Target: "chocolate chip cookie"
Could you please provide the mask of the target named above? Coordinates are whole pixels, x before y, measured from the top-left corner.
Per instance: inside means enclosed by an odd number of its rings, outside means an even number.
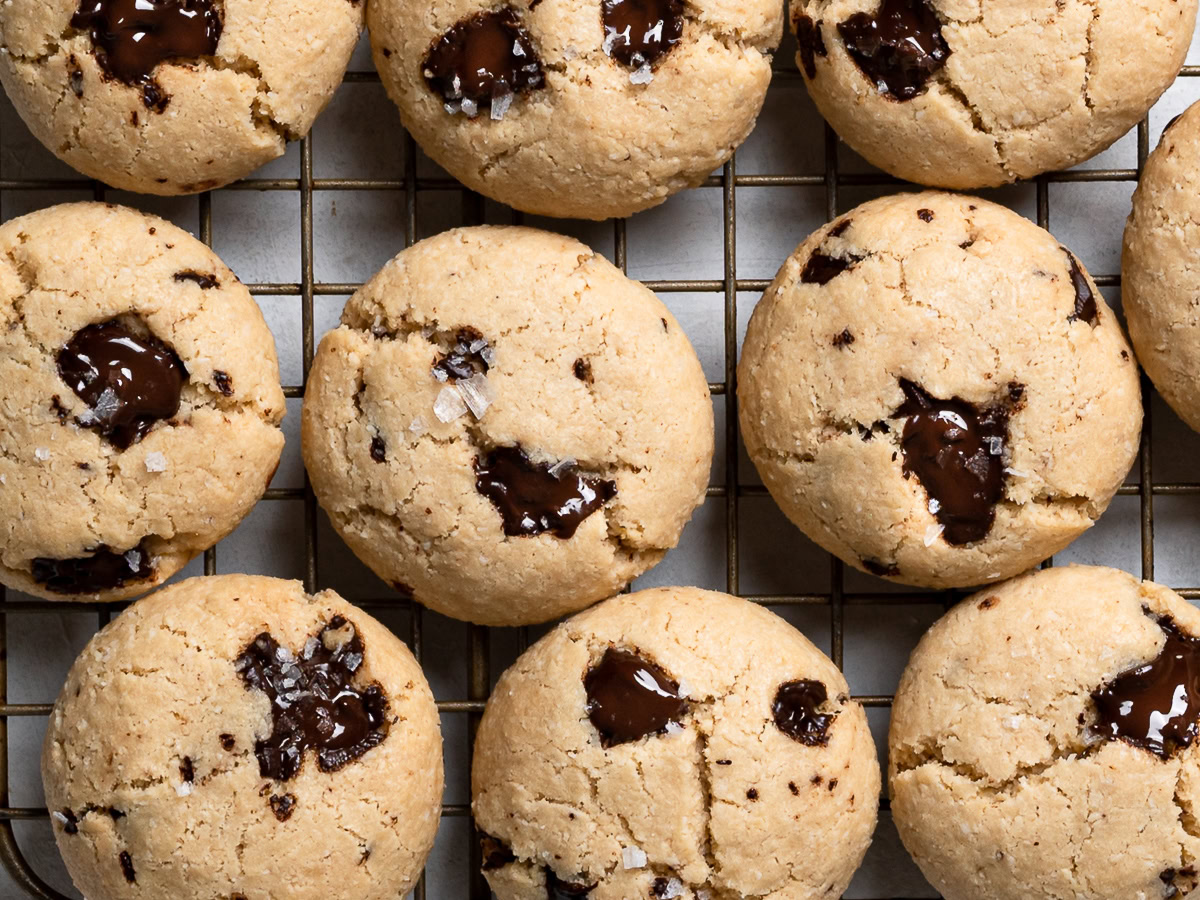
[[[0,226],[0,382],[8,399],[0,413],[0,583],[51,600],[116,600],[136,596],[165,580],[234,529],[264,493],[279,461],[284,439],[279,426],[286,412],[272,337],[250,293],[206,245],[162,219],[112,205],[85,203],[52,207]]]
[[[893,196],[864,204],[814,233],[784,265],[751,318],[739,370],[741,433],[766,486],[785,512],[810,538],[854,567],[903,583],[931,587],[965,587],[1017,575],[1065,547],[1102,515],[1137,455],[1142,413],[1137,367],[1122,329],[1078,259],[1041,228],[1003,207],[974,198],[928,192]]]
[[[187,194],[223,186],[283,154],[286,142],[304,136],[339,84],[363,25],[365,3],[358,0],[54,0],[0,4],[0,79],[18,113],[36,137],[55,155],[86,175],[121,189],[161,195]]]
[[[376,66],[406,125],[428,155],[468,187],[518,209],[541,215],[597,219],[628,215],[663,202],[671,194],[696,185],[728,159],[753,128],[771,77],[771,55],[782,34],[782,12],[776,0],[747,0],[733,5],[719,0],[590,0],[485,2],[481,0],[373,0],[367,15]]]
[[[923,638],[903,676],[893,711],[890,740],[891,809],[900,835],[928,879],[947,900],[1030,900],[1182,897],[1196,892],[1200,839],[1192,823],[1200,788],[1196,735],[1200,729],[1200,613],[1170,589],[1107,568],[1071,567],[1040,571],[977,594],[958,605]]]
[[[932,186],[965,189],[993,186],[1076,165],[1105,149],[1135,125],[1176,78],[1191,42],[1197,9],[1197,0],[1030,0],[1016,4],[996,0],[791,0],[791,18],[798,42],[797,61],[816,105],[842,138],[871,163],[900,178]]]
[[[93,638],[72,668],[51,715],[41,762],[45,791],[59,848],[77,888],[94,900],[139,896],[180,900],[285,896],[292,898],[394,898],[406,895],[421,871],[437,830],[443,779],[439,721],[432,694],[413,655],[387,628],[330,591],[307,596],[299,583],[261,577],[230,575],[184,580],[135,604]]]
[[[726,595],[685,588],[665,588],[616,597],[565,622],[527,651],[500,679],[480,724],[472,773],[473,811],[483,836],[483,872],[499,900],[532,900],[585,896],[592,900],[778,897],[805,900],[840,896],[863,858],[875,825],[880,785],[879,767],[864,710],[852,700],[839,669],[801,634],[764,608]]]
[[[546,621],[608,597],[663,558],[705,495],[713,449],[713,410],[704,374],[689,341],[666,307],[648,290],[577,241],[533,229],[484,227],[453,230],[406,249],[349,300],[339,328],[325,336],[316,354],[303,408],[303,453],[316,496],[344,540],[381,578],[438,612],[483,624],[512,625]]]

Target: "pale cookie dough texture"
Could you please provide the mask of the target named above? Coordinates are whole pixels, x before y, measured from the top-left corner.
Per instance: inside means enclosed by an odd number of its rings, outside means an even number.
[[[854,567],[903,583],[931,587],[965,587],[1017,575],[1067,546],[1102,514],[1136,458],[1142,414],[1137,366],[1119,323],[1076,258],[1045,231],[1006,208],[975,198],[929,192],[894,196],[866,203],[816,232],[788,260],[752,315],[738,374],[742,436],[764,482],[787,516],[816,542]]]
[[[303,138],[340,83],[363,26],[365,0],[157,0],[150,5],[129,0],[13,0],[0,5],[0,79],[18,113],[36,137],[59,158],[82,173],[120,189],[160,195],[190,194],[226,185],[283,154],[287,141]]]
[[[816,106],[845,142],[874,165],[898,177],[936,187],[967,189],[994,186],[1077,165],[1102,151],[1132,128],[1176,78],[1191,41],[1198,7],[1194,0],[799,0],[791,0],[791,19],[799,43],[797,60]]]
[[[530,229],[485,227],[451,231],[417,244],[394,259],[347,303],[340,327],[325,336],[316,355],[303,407],[303,453],[317,498],[346,542],[381,578],[427,606],[450,616],[484,624],[512,625],[546,621],[611,596],[662,558],[705,495],[713,449],[713,410],[704,373],[680,325],[653,294],[578,241]]]
[[[49,208],[0,226],[0,380],[6,400],[0,407],[0,581],[11,588],[51,599],[120,600],[145,592],[232,531],[263,494],[278,464],[284,440],[279,426],[285,411],[272,336],[248,291],[207,246],[162,219],[112,205],[85,203]]]
[[[1149,157],[1133,201],[1133,209],[1124,234],[1122,299],[1131,337],[1139,359],[1158,390],[1176,412],[1192,428],[1200,431],[1200,254],[1200,199],[1200,108],[1194,106],[1167,128],[1157,149]]]
[[[469,188],[524,211],[549,216],[600,219],[625,216],[658,205],[675,192],[698,185],[727,160],[753,129],[771,77],[771,55],[782,36],[783,12],[777,0],[507,0],[372,0],[367,13],[375,64],[408,129],[427,154]]]
[[[880,787],[879,765],[863,708],[851,699],[842,673],[811,642],[772,612],[730,596],[688,588],[666,588],[619,596],[564,623],[523,654],[498,682],[479,728],[472,772],[473,812],[483,837],[483,871],[499,900],[678,898],[682,900],[813,900],[841,896],[865,854],[875,826]]]
[[[438,827],[443,778],[439,720],[432,694],[413,655],[388,629],[332,592],[307,596],[298,582],[231,574],[186,580],[135,604],[92,639],[72,668],[52,713],[43,748],[42,773],[56,841],[76,887],[90,900],[142,897],[199,900],[215,898],[321,900],[333,897],[380,900],[405,896],[419,875]]]
[[[1112,569],[1071,567],[1040,571],[977,594],[958,605],[924,636],[903,676],[893,710],[890,739],[891,810],[900,836],[928,879],[947,900],[1093,900],[1173,898],[1196,893],[1200,837],[1194,816],[1200,797],[1200,750],[1195,743],[1200,707],[1200,613],[1171,590]]]

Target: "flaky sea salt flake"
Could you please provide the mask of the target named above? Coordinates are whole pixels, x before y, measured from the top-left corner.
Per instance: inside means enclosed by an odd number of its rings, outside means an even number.
[[[692,694],[692,690],[690,684],[683,678],[679,678],[677,694],[680,698],[689,698]]]
[[[409,431],[415,435],[420,435],[425,433],[429,430],[427,424],[423,418],[418,416],[409,424]]]
[[[560,479],[564,475],[576,466],[577,462],[574,458],[568,457],[555,463],[546,473],[556,479]]]
[[[458,383],[458,390],[467,407],[477,420],[481,420],[496,397],[486,376],[481,373],[477,373]]]
[[[49,460],[51,455],[49,450],[47,448],[39,447],[35,449],[34,454],[36,459],[43,462]]]
[[[479,112],[477,103],[467,98],[462,98],[461,105],[462,112],[470,118],[475,118]]]
[[[1030,473],[1010,467],[1005,467],[1004,472],[1008,475],[1017,478],[1026,478],[1030,477]]]
[[[684,886],[681,880],[675,877],[671,877],[662,891],[655,896],[669,900],[682,896],[684,892]]]
[[[645,63],[637,69],[630,73],[629,79],[632,84],[639,85],[649,84],[654,78],[653,72],[649,64]]]
[[[928,526],[924,538],[924,545],[928,547],[932,546],[941,536],[945,530],[945,526],[940,524],[936,524]]]
[[[144,462],[147,472],[154,473],[158,473],[165,472],[168,467],[167,459],[163,453],[159,452],[151,452],[146,454]]]
[[[457,419],[469,410],[457,386],[453,385],[446,385],[440,391],[434,403],[434,413],[440,422],[448,423]]]
[[[623,868],[627,870],[644,868],[647,863],[647,854],[639,848],[635,847],[624,847],[622,850],[622,860]]]
[[[179,797],[185,797],[190,795],[193,793],[194,785],[190,782],[184,781],[176,786],[176,792]]]
[[[665,733],[669,736],[672,736],[678,734],[683,733],[685,729],[680,723],[673,721],[669,721],[664,728]]]
[[[500,121],[505,117],[512,104],[514,97],[513,93],[505,93],[493,98],[490,111],[490,118],[495,121]]]
[[[1004,449],[1004,438],[997,436],[991,436],[987,438],[989,449],[989,453],[993,456],[999,456],[1003,455]]]

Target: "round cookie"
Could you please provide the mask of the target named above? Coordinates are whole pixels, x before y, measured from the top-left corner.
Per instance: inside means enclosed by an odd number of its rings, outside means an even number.
[[[1135,125],[1176,78],[1193,37],[1197,0],[972,0],[791,0],[791,19],[798,41],[797,61],[816,106],[843,139],[872,164],[900,178],[932,186],[961,189],[995,186],[1078,164],[1104,150]]]
[[[304,459],[318,499],[344,540],[380,577],[439,613],[487,625],[515,625],[546,621],[610,596],[661,559],[705,496],[713,449],[713,411],[704,373],[679,323],[652,293],[576,240],[525,228],[477,227],[446,232],[402,252],[346,303],[341,327],[325,336],[317,352],[305,397],[302,426]]]
[[[224,186],[283,154],[286,142],[304,137],[340,82],[363,25],[365,2],[358,0],[203,0],[44,0],[0,4],[0,80],[15,108],[35,136],[59,158],[82,173],[120,189],[160,195],[187,194]]]
[[[10,221],[0,228],[0,381],[7,399],[0,409],[0,583],[48,599],[109,601],[130,598],[164,581],[235,528],[263,494],[277,466],[284,441],[280,426],[285,410],[272,336],[248,291],[207,246],[162,219],[112,205],[85,203],[53,207]]]
[[[418,878],[438,827],[443,780],[439,719],[430,689],[407,647],[379,623],[329,590],[310,597],[296,581],[233,575],[185,580],[135,604],[94,637],[73,666],[50,718],[41,768],[58,846],[76,886],[92,900],[137,896],[186,900],[220,897],[357,898],[368,900],[405,896]]]
[[[371,0],[368,21],[376,67],[406,126],[426,153],[469,188],[516,208],[539,215],[596,219],[625,216],[662,203],[669,195],[699,184],[728,159],[753,128],[771,78],[771,55],[781,37],[783,12],[776,0],[510,0],[500,5],[480,0]]]
[[[1200,207],[1194,196],[1200,188],[1200,106],[1193,106],[1166,129],[1158,147],[1149,157],[1133,199],[1133,208],[1125,230],[1122,266],[1122,300],[1132,340],[1139,360],[1158,390],[1177,414],[1192,428],[1200,431],[1200,319],[1194,299],[1200,295],[1200,268],[1196,267],[1197,223]]]
[[[1006,208],[971,197],[923,192],[870,201],[813,234],[784,265],[751,318],[739,370],[741,428],[747,449],[768,489],[788,517],[818,544],[855,567],[902,583],[932,587],[959,587],[994,581],[1022,572],[1067,546],[1102,514],[1137,455],[1142,414],[1138,370],[1120,326],[1078,260],[1043,230]]]
[[[632,897],[803,900],[841,896],[866,852],[875,825],[881,780],[864,709],[849,698],[846,682],[834,664],[799,632],[764,608],[733,597],[691,588],[665,588],[618,596],[567,621],[532,646],[497,682],[478,731],[472,773],[473,813],[483,837],[483,869],[498,900],[539,900],[586,895],[591,900],[627,900]]]
[[[1200,796],[1200,751],[1194,741],[1200,726],[1200,613],[1171,590],[1109,568],[1072,567],[1037,571],[964,600],[929,631],[915,651],[896,695],[890,734],[891,810],[901,837],[926,876],[947,900],[1034,900],[1180,897],[1196,891],[1200,838],[1190,822]]]

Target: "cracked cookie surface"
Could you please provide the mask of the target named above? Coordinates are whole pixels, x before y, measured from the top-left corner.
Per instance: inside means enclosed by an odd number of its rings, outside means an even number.
[[[533,646],[499,679],[479,728],[472,772],[473,813],[484,838],[484,873],[499,900],[532,900],[585,894],[591,900],[674,897],[690,900],[804,900],[841,895],[865,854],[876,822],[880,773],[865,714],[831,661],[789,624],[759,606],[725,595],[688,588],[665,588],[618,596],[565,622]]]
[[[1119,323],[1078,261],[1048,233],[1006,208],[975,198],[930,192],[891,196],[862,205],[810,236],[783,267],[751,318],[739,368],[740,421],[746,447],[773,498],[807,536],[854,567],[903,583],[934,587],[964,587],[1014,576],[1059,551],[1092,525],[1106,508],[1136,458],[1142,414],[1137,366]]]
[[[1196,247],[1200,241],[1200,204],[1195,199],[1200,186],[1200,107],[1194,105],[1166,129],[1158,147],[1149,157],[1133,200],[1133,208],[1124,233],[1122,298],[1131,337],[1139,359],[1157,389],[1185,422],[1200,431],[1200,320],[1196,299],[1200,294],[1200,271],[1195,264]]]
[[[481,0],[377,0],[369,5],[368,20],[376,66],[406,125],[427,154],[468,187],[521,210],[542,215],[597,219],[628,215],[661,203],[670,195],[700,183],[727,160],[752,130],[771,78],[771,54],[780,41],[783,15],[775,0],[551,0],[519,0],[499,5]],[[457,89],[448,62],[456,58],[461,71]]]
[[[669,311],[652,293],[575,240],[526,228],[483,227],[454,230],[422,242],[397,257],[346,303],[341,327],[325,335],[316,354],[303,408],[303,456],[318,499],[345,541],[381,578],[438,612],[478,623],[510,625],[546,621],[610,596],[663,557],[705,495],[713,449],[713,413],[707,383],[691,344]]]
[[[148,591],[232,531],[263,495],[278,464],[284,441],[280,426],[285,410],[272,335],[250,293],[208,247],[167,221],[125,208],[95,202],[58,206],[10,221],[0,228],[0,379],[10,400],[0,411],[0,580],[10,588],[52,599],[119,600]]]
[[[1075,165],[1101,152],[1135,125],[1177,76],[1191,41],[1197,10],[1196,0],[1033,0],[1016,4],[1004,0],[791,0],[791,19],[799,40],[798,60],[814,102],[839,135],[869,162],[898,177],[931,186],[960,189],[994,186]]]
[[[1168,898],[1195,893],[1200,837],[1194,816],[1200,783],[1200,749],[1170,744],[1164,756],[1133,737],[1132,726],[1158,728],[1180,713],[1194,716],[1199,698],[1195,681],[1164,665],[1163,651],[1182,654],[1180,665],[1196,670],[1194,635],[1200,635],[1200,614],[1172,590],[1109,568],[1073,567],[1037,571],[964,600],[932,628],[915,651],[896,695],[889,739],[891,807],[900,836],[928,879],[949,900]],[[1106,729],[1112,698],[1131,704],[1131,721],[1115,739]]]
[[[228,184],[284,153],[286,142],[305,136],[340,82],[365,20],[363,0],[163,0],[151,6],[124,0],[24,0],[0,5],[0,79],[18,113],[36,137],[58,157],[87,176],[125,190],[164,195],[195,193]]]
[[[71,670],[49,721],[42,758],[43,778],[57,843],[76,886],[92,900],[138,897],[193,899],[290,897],[299,900],[351,897],[373,900],[405,896],[420,874],[438,825],[442,786],[441,738],[435,702],[417,663],[404,644],[381,624],[331,591],[307,596],[298,582],[252,576],[230,575],[189,579],[137,602],[91,640]],[[307,740],[297,745],[295,768],[278,769],[279,750],[304,721],[312,726]],[[371,713],[374,740],[363,741],[353,724]]]

